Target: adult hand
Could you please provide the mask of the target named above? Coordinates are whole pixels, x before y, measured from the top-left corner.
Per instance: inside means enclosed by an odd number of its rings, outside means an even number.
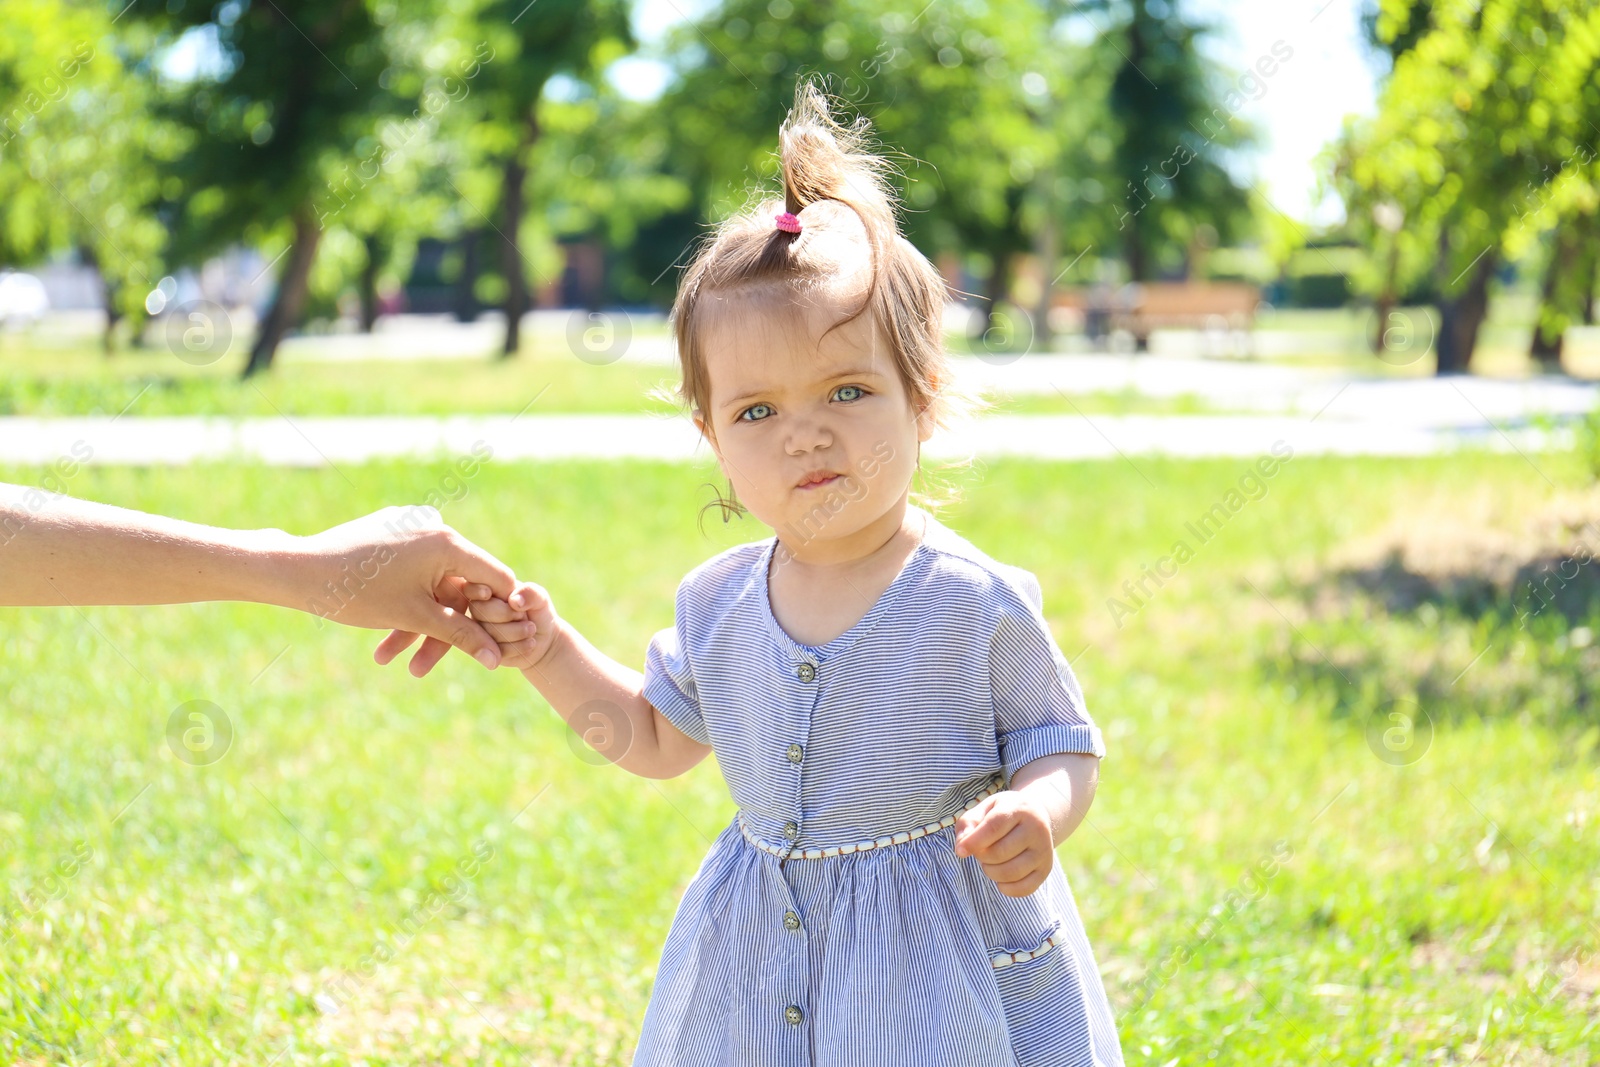
[[[445,524],[435,508],[421,505],[387,508],[304,539],[312,555],[322,561],[320,568],[331,576],[320,600],[307,608],[315,614],[349,625],[392,630],[375,651],[374,660],[386,665],[420,637],[424,640],[410,662],[411,674],[424,677],[452,647],[460,648],[491,669],[500,663],[499,647],[484,629],[467,615],[467,586],[481,596],[485,590],[506,598],[517,588],[512,570]]]

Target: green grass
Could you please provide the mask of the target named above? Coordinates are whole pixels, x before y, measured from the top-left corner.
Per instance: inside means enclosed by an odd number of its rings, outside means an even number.
[[[619,361],[601,366],[578,359],[568,348],[564,338],[538,335],[517,359],[376,360],[325,362],[286,357],[265,374],[241,382],[242,352],[206,366],[190,366],[162,347],[123,350],[108,358],[86,342],[47,347],[23,338],[0,340],[0,415],[115,415],[130,405],[129,414],[254,416],[291,415],[442,415],[492,413],[619,413],[672,411],[673,403],[653,398],[652,390],[676,386],[677,373],[674,365]]]
[[[1073,662],[1109,748],[1090,819],[1059,852],[1100,961],[1130,1064],[1590,1063],[1596,1038],[1595,961],[1564,986],[1551,977],[1596,943],[1600,821],[1593,684],[1598,666],[1573,627],[1600,627],[1600,607],[1518,631],[1507,602],[1440,599],[1409,610],[1341,590],[1322,572],[1339,546],[1422,509],[1444,514],[1488,492],[1519,516],[1552,494],[1518,455],[1410,461],[1294,458],[1206,544],[1184,527],[1236,485],[1246,464],[1140,459],[1141,477],[1124,464],[997,463],[950,476],[965,494],[944,520],[996,557],[1036,571],[1059,642]],[[713,760],[668,783],[638,780],[594,758],[520,677],[451,657],[424,681],[370,662],[375,632],[319,627],[310,616],[243,604],[1,611],[0,907],[0,1053],[19,1064],[626,1063],[677,898],[733,809]],[[562,611],[600,646],[636,666],[651,632],[670,623],[673,589],[683,572],[723,546],[765,535],[756,525],[695,524],[709,472],[684,465],[577,463],[486,466],[445,517],[552,591]],[[381,464],[335,472],[233,467],[83,469],[70,484],[74,494],[205,521],[309,531],[378,506],[422,498],[445,470]],[[165,733],[174,708],[200,698],[224,708],[236,737],[220,762],[194,767],[173,758]],[[1368,747],[1374,718],[1402,698],[1432,709],[1434,735],[1421,759],[1395,767]],[[1106,603],[1187,536],[1196,553],[1119,627]],[[1539,468],[1569,488],[1583,477],[1575,459],[1540,455]],[[476,849],[485,858],[465,883],[446,881]],[[40,471],[10,469],[0,479],[33,481]]]

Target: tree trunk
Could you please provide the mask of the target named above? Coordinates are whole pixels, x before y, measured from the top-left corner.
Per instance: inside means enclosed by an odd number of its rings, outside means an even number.
[[[290,328],[298,322],[308,289],[309,277],[322,234],[309,207],[304,205],[293,214],[294,236],[287,262],[281,274],[273,303],[262,322],[243,374],[247,378],[270,367],[279,344]]]
[[[1529,355],[1543,372],[1560,372],[1568,300],[1562,299],[1562,289],[1571,286],[1570,275],[1579,251],[1576,228],[1563,226],[1556,230],[1549,260],[1542,279]],[[1556,321],[1554,327],[1546,322],[1547,317]]]
[[[105,309],[105,322],[101,338],[103,354],[108,358],[115,355],[115,330],[122,317],[117,303],[118,287],[103,271],[99,258],[91,246],[83,243],[78,250],[84,265],[94,270],[100,284],[101,294]]]
[[[1581,289],[1580,319],[1585,326],[1595,325],[1595,291],[1600,282],[1600,250],[1592,240],[1587,243],[1584,254],[1585,261],[1580,269]]]
[[[1468,372],[1478,333],[1488,309],[1488,285],[1498,262],[1498,251],[1488,250],[1469,268],[1466,286],[1456,296],[1441,295],[1437,306],[1441,321],[1436,345],[1437,359],[1436,374],[1443,375]],[[1449,263],[1449,243],[1446,235],[1441,235],[1439,261],[1442,266]]]
[[[379,313],[377,287],[377,277],[385,257],[383,243],[377,235],[371,233],[363,238],[366,257],[359,281],[361,332],[369,334],[373,331]]]
[[[1391,239],[1392,246],[1387,262],[1386,275],[1375,305],[1376,319],[1370,341],[1372,352],[1381,357],[1387,348],[1387,323],[1397,301],[1396,288],[1398,273],[1399,243],[1392,234]]]
[[[521,141],[505,166],[502,199],[502,273],[507,285],[504,307],[506,319],[506,329],[502,358],[514,356],[519,351],[521,319],[529,306],[525,266],[519,243],[519,231],[524,209],[524,188],[528,171],[528,157],[540,133],[537,121],[531,107],[522,131]]]
[[[1041,290],[1034,316],[1034,343],[1036,352],[1048,352],[1053,346],[1053,330],[1050,318],[1052,308],[1056,263],[1059,256],[1058,235],[1055,217],[1051,206],[1047,200],[1047,215],[1040,229],[1037,251],[1037,255],[1041,270]]]
[[[468,323],[475,322],[481,310],[476,297],[476,282],[480,273],[479,253],[483,234],[482,229],[466,229],[460,237],[462,257],[461,269],[455,284],[454,301],[454,313],[458,322]]]
[[[992,265],[986,284],[986,331],[998,328],[1002,330],[1001,336],[1007,337],[1006,347],[1010,349],[1015,339],[1008,335],[998,317],[1001,306],[1010,299],[1012,264],[1010,255],[1006,251],[994,250],[990,256]]]
[[[115,334],[122,317],[118,304],[119,294],[119,286],[102,275],[102,293],[106,308],[106,316],[102,339],[103,354],[108,358],[114,356],[116,348]]]

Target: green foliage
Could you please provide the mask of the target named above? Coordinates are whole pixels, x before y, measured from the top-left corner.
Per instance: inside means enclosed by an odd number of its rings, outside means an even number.
[[[1207,239],[1213,243],[1238,239],[1249,216],[1246,191],[1224,167],[1225,154],[1251,143],[1255,134],[1236,114],[1246,99],[1241,90],[1247,85],[1270,91],[1267,73],[1293,57],[1293,48],[1282,41],[1257,61],[1261,67],[1230,75],[1203,59],[1198,45],[1212,27],[1184,19],[1163,1],[1158,6],[1142,0],[1119,3],[1094,2],[1077,5],[1084,10],[1102,10],[1111,23],[1096,45],[1114,67],[1107,103],[1116,144],[1109,166],[1120,243],[1132,280],[1157,278],[1163,267],[1181,267],[1199,226],[1211,227]]]
[[[1350,224],[1374,249],[1373,267],[1355,276],[1365,293],[1409,285],[1432,273],[1446,295],[1462,291],[1469,268],[1484,253],[1522,260],[1537,252],[1541,235],[1600,210],[1600,159],[1593,148],[1595,123],[1600,115],[1600,3],[1559,0],[1455,0],[1418,5],[1411,0],[1384,0],[1373,31],[1398,52],[1376,116],[1350,121],[1333,155],[1336,185],[1349,208]]]
[[[161,273],[158,265],[166,231],[155,215],[162,177],[153,164],[174,152],[178,134],[153,113],[151,89],[138,70],[150,59],[150,36],[134,26],[114,25],[114,13],[101,6],[53,0],[0,0],[0,114],[0,264],[29,264],[63,248],[77,248],[102,271],[113,303],[124,313],[136,313]]]

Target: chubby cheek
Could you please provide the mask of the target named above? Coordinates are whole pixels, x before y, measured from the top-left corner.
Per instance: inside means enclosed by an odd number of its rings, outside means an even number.
[[[781,456],[750,442],[740,442],[736,448],[724,448],[722,469],[743,502],[750,504],[781,495]]]
[[[857,471],[869,494],[875,498],[891,498],[899,495],[910,482],[915,473],[918,453],[916,436],[912,434],[903,439],[890,439],[880,436],[864,442],[857,455]]]

